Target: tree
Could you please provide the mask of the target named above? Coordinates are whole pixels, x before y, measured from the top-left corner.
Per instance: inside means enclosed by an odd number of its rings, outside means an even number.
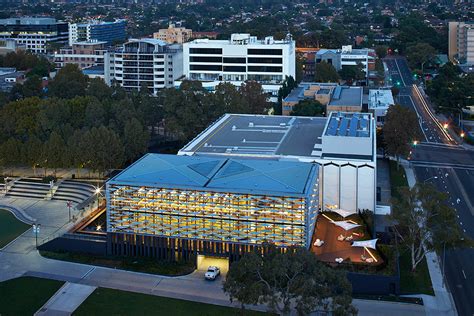
[[[432,60],[436,54],[436,50],[430,45],[426,43],[416,43],[416,44],[409,46],[406,51],[406,56],[409,62],[410,67],[418,69],[423,69],[424,64]]]
[[[54,172],[56,175],[56,170],[64,165],[65,150],[66,148],[65,143],[61,136],[56,132],[52,132],[48,140],[45,144],[43,154],[45,161],[44,167],[54,168]]]
[[[282,100],[287,97],[294,88],[298,86],[298,84],[294,79],[292,76],[286,76],[284,82],[283,80],[282,86],[279,90],[278,95],[278,101],[281,105]]]
[[[420,262],[424,259],[427,252],[441,249],[444,245],[451,246],[460,244],[463,235],[458,223],[455,210],[448,205],[448,194],[437,191],[432,185],[426,184],[419,184],[410,189],[406,186],[399,189],[400,197],[394,199],[392,216],[396,225],[394,226],[396,234],[401,241],[402,246],[410,251],[412,271],[414,272]]]
[[[330,64],[326,62],[323,61],[315,65],[315,79],[314,77],[315,82],[319,82],[323,83],[328,82],[337,82],[341,79],[335,68]]]
[[[280,253],[275,246],[270,244],[264,246],[263,256],[260,252],[247,253],[239,261],[232,263],[224,284],[224,291],[229,295],[231,300],[238,300],[244,310],[244,304],[268,304],[272,311],[279,314],[290,314],[292,307],[296,308],[298,314],[303,315],[308,314],[317,308],[322,310],[331,311],[336,315],[354,315],[358,312],[352,305],[351,286],[343,271],[330,268],[319,261],[313,253],[301,247],[291,247],[284,253]]]
[[[384,138],[386,145],[387,152],[396,157],[398,161],[401,156],[407,156],[410,151],[411,145],[415,140],[419,140],[421,136],[417,115],[414,111],[400,105],[394,105],[388,109],[383,129]]]
[[[149,134],[147,130],[143,126],[136,118],[133,118],[125,124],[123,140],[125,149],[125,160],[130,161],[145,153],[148,146]]]
[[[267,100],[267,94],[263,90],[261,84],[255,81],[246,81],[240,86],[239,92],[241,95],[247,111],[246,113],[258,114],[262,114],[266,112],[270,108],[270,104]]]
[[[291,115],[300,116],[323,116],[325,111],[325,108],[319,101],[315,100],[310,100],[306,99],[300,101],[294,106],[292,110]]]
[[[361,63],[357,63],[357,65],[351,65],[343,66],[339,72],[338,72],[341,78],[351,84],[353,81],[357,81],[364,80],[366,76],[363,66]]]
[[[379,58],[381,59],[385,58],[385,57],[387,53],[388,47],[384,45],[379,45],[375,47],[375,51],[378,57]]]
[[[85,95],[86,90],[87,86],[87,77],[80,70],[77,65],[73,64],[67,64],[66,66],[59,70],[56,76],[50,83],[48,86],[50,95],[60,98],[68,99],[73,98],[77,96],[81,96]]]

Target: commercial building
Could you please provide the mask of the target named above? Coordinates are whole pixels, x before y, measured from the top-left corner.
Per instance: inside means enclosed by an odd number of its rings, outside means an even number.
[[[108,219],[107,230],[112,243],[120,246],[122,240],[138,245],[143,242],[148,247],[161,242],[171,243],[182,249],[195,250],[201,254],[208,252],[226,255],[242,252],[234,249],[249,246],[258,246],[267,241],[282,247],[293,245],[309,247],[318,209],[317,166],[305,163],[255,159],[148,154],[128,168],[107,182]]]
[[[2,56],[12,52],[16,52],[20,50],[24,50],[27,46],[18,43],[15,39],[11,38],[6,38],[8,39],[1,39],[0,42],[0,56]]]
[[[60,51],[54,54],[54,62],[57,68],[61,68],[68,64],[75,64],[82,69],[98,65],[104,65],[104,56],[107,52],[106,46],[107,42],[93,41],[89,41],[87,42],[77,42],[73,43],[71,47],[60,48]]]
[[[18,45],[24,45],[25,49],[37,53],[46,53],[49,44],[54,43],[64,44],[67,43],[68,37],[68,23],[60,22],[53,18],[47,18],[43,17],[39,18],[29,17],[20,17],[16,18],[0,19],[0,40],[14,39]]]
[[[106,183],[108,253],[115,255],[140,255],[162,258],[192,260],[197,256],[208,255],[237,259],[244,253],[259,247],[265,242],[271,242],[282,248],[293,245],[310,247],[319,210],[341,208],[354,212],[361,210],[375,211],[375,125],[371,114],[351,113],[333,113],[327,118],[225,114],[179,151],[178,155],[148,154]]]
[[[328,117],[304,117],[227,114],[214,123],[179,151],[177,155],[219,156],[223,157],[256,158],[292,160],[309,163],[319,164],[321,179],[321,207],[331,207],[335,206],[354,212],[365,209],[375,211],[376,169],[376,154],[375,121],[370,113],[353,113],[331,112]]]
[[[175,25],[171,23],[167,29],[161,29],[153,34],[153,38],[161,40],[170,44],[177,43],[182,44],[189,41],[192,37],[192,31],[191,29],[187,29],[183,27],[175,27]]]
[[[109,44],[118,41],[126,41],[126,29],[127,21],[122,19],[111,22],[105,22],[96,20],[92,20],[87,22],[79,23],[69,23],[69,46],[72,46],[75,42],[103,41]]]
[[[270,36],[262,40],[248,34],[232,34],[230,40],[219,40],[199,39],[183,44],[183,67],[185,79],[203,81],[203,86],[207,89],[213,91],[220,82],[230,82],[237,86],[248,80],[254,80],[262,84],[263,90],[268,93],[272,101],[276,101],[280,87],[286,76],[291,76],[295,79],[295,43],[289,34],[285,40],[276,40]],[[180,81],[175,85],[179,87]]]
[[[474,65],[474,22],[449,22],[449,38],[448,47],[449,59],[453,62],[458,64],[469,65]]]
[[[370,73],[368,72],[375,70],[375,66],[376,54],[374,50],[365,48],[361,49],[356,49],[352,48],[352,45],[342,46],[342,49],[320,49],[316,54],[316,64],[323,61],[328,63],[332,65],[337,71],[341,70],[344,66],[354,66],[360,63],[363,67],[363,70],[366,74],[367,79]]]
[[[335,83],[325,83],[301,82],[298,87],[294,88],[286,98],[282,100],[282,111],[283,115],[289,115],[293,109],[293,107],[301,101],[306,99],[319,101],[322,105],[326,106],[326,112],[329,113],[332,111],[353,112],[361,112],[363,104],[363,87],[347,86],[341,86]]]
[[[106,54],[104,60],[105,81],[109,84],[115,83],[119,84],[128,91],[135,90],[139,90],[142,86],[146,86],[150,93],[156,94],[160,89],[173,87],[174,81],[181,77],[183,72],[182,69],[183,62],[182,57],[182,46],[179,44],[168,44],[160,40],[146,38],[144,39],[133,39],[124,44],[120,47]]]
[[[376,121],[377,126],[383,125],[389,107],[395,104],[393,96],[392,91],[388,89],[370,89],[368,97],[368,111],[372,113]]]

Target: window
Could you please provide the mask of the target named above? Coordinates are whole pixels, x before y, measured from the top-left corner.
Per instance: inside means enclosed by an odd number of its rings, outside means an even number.
[[[249,57],[248,59],[248,63],[252,63],[267,64],[282,64],[282,58],[261,57]]]
[[[222,48],[190,48],[189,51],[190,54],[222,54]]]
[[[192,62],[208,62],[221,63],[222,61],[222,57],[200,57],[190,56],[189,61]]]
[[[248,55],[282,55],[282,49],[248,49]]]
[[[244,66],[224,66],[223,69],[224,72],[246,72],[246,67]]]
[[[246,63],[246,59],[245,58],[231,57],[224,57],[223,59],[224,63],[240,63],[244,64]]]
[[[282,72],[282,67],[272,66],[248,66],[248,71],[251,72]]]
[[[222,66],[220,65],[190,65],[190,70],[199,70],[216,71],[222,71]]]

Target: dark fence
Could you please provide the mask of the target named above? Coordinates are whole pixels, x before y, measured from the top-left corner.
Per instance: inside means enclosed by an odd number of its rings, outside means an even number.
[[[86,239],[62,237],[58,237],[39,246],[38,249],[40,250],[56,252],[73,252],[89,254],[94,255],[106,255],[106,248],[107,244],[105,238],[99,238],[95,239],[91,238]]]
[[[392,276],[386,275],[368,274],[349,272],[347,275],[348,280],[352,283],[353,294],[359,295],[363,294],[368,295],[392,295],[390,294],[399,295],[400,293],[400,278],[398,274]]]

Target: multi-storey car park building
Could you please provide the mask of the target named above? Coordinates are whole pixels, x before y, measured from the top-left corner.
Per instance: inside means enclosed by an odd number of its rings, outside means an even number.
[[[46,53],[48,44],[55,42],[62,44],[67,43],[68,37],[68,23],[60,22],[53,18],[47,18],[43,17],[39,18],[29,17],[20,17],[16,18],[0,19],[0,40],[5,39],[13,39],[20,45],[24,46],[26,50],[36,53]]]
[[[119,48],[105,55],[104,64],[105,80],[109,85],[114,82],[120,85],[128,91],[135,90],[139,90],[142,86],[146,86],[150,93],[156,94],[160,89],[173,87],[174,80],[182,76],[182,47],[178,44],[168,44],[160,40],[145,38],[143,39],[133,39],[124,44]]]
[[[164,258],[191,258],[195,255],[208,255],[235,258],[267,241],[283,248],[293,244],[309,248],[319,210],[340,208],[355,212],[362,210],[375,211],[376,169],[375,125],[371,114],[334,112],[327,118],[226,114],[206,129],[180,151],[177,156],[149,154],[107,182],[108,251],[113,255],[141,255]]]
[[[192,80],[198,80],[203,82],[203,87],[212,91],[220,82],[227,81],[239,86],[246,80],[254,80],[262,84],[263,90],[271,95],[271,100],[276,101],[279,89],[286,76],[291,76],[295,79],[295,43],[289,34],[285,40],[276,40],[270,36],[261,41],[249,34],[232,34],[230,40],[219,40],[199,39],[183,44],[183,69],[185,78]],[[180,82],[176,82],[176,86],[180,86]]]
[[[118,41],[126,41],[126,29],[127,21],[123,19],[119,19],[112,22],[105,22],[96,20],[92,20],[87,22],[79,23],[69,23],[69,45],[71,46],[76,42],[99,41],[103,41],[109,44]]]

